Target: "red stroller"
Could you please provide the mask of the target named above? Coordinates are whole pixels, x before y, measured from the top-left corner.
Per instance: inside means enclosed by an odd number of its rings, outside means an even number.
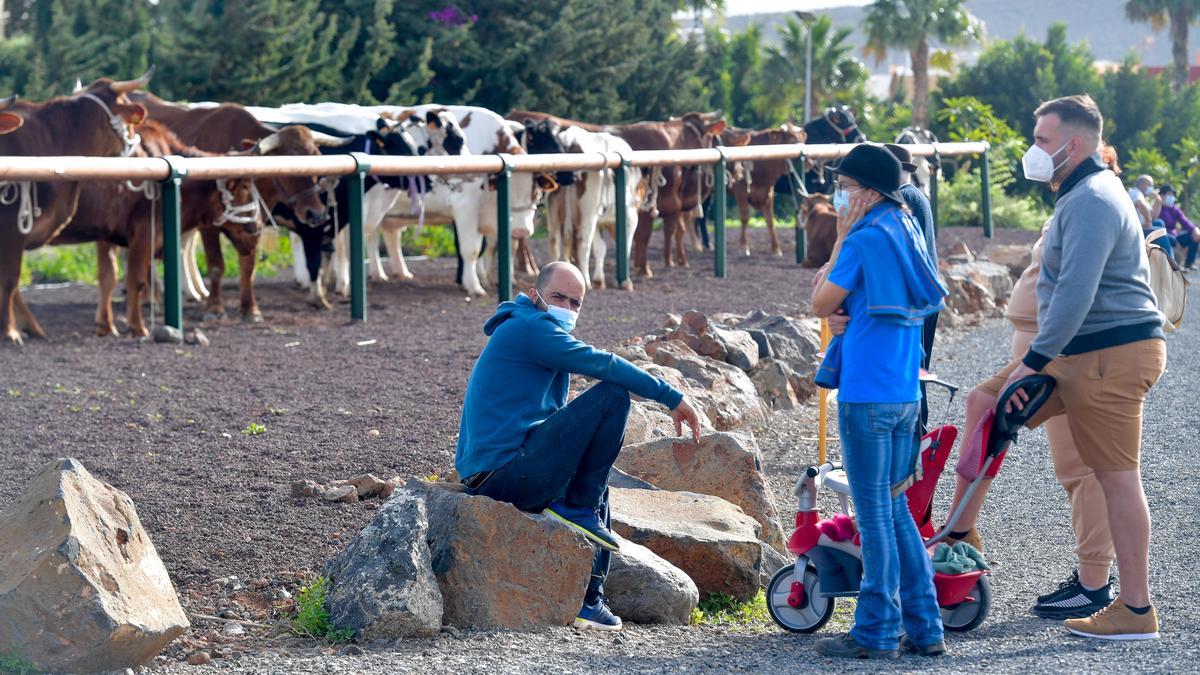
[[[817,491],[823,487],[838,493],[842,514],[850,515],[850,489],[844,469],[825,460],[825,401],[822,395],[819,464],[808,467],[796,484],[795,493],[799,501],[795,529],[788,543],[789,551],[796,556],[796,562],[777,571],[766,591],[768,610],[775,622],[788,631],[809,633],[819,629],[832,617],[836,598],[857,595],[862,577],[861,546],[857,535],[843,541],[835,541],[818,527]],[[994,477],[1019,428],[1044,403],[1054,388],[1053,378],[1037,374],[1016,383],[1003,394],[994,416],[985,419],[981,427],[984,432],[975,474],[964,499],[939,532],[934,529],[932,503],[935,490],[958,435],[958,428],[944,423],[923,436],[911,484],[903,489],[908,499],[909,508],[929,549],[939,544],[953,529],[983,478]],[[988,615],[991,599],[990,584],[985,569],[956,574],[935,573],[934,581],[944,627],[952,631],[968,631],[980,625]],[[959,388],[922,371],[922,383],[943,387],[948,393],[946,416]],[[1004,412],[1004,403],[1021,387],[1030,396],[1022,411]]]

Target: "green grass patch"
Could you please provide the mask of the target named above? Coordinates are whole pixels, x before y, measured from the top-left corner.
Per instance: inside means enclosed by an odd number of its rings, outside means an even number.
[[[329,584],[328,579],[319,575],[313,582],[300,590],[296,598],[297,613],[292,622],[292,630],[297,634],[326,639],[331,642],[347,642],[354,638],[354,629],[339,629],[330,624],[327,603]]]
[[[5,675],[35,675],[42,672],[29,660],[19,656],[14,645],[12,652],[4,653],[0,653],[0,674]]]
[[[242,434],[249,436],[255,436],[267,433],[267,429],[264,425],[254,422],[250,422],[246,428],[242,430]]]
[[[712,593],[702,600],[692,614],[690,623],[694,625],[703,625],[744,628],[754,630],[764,630],[774,625],[766,606],[765,592],[761,589],[751,600],[741,601],[723,593]]]

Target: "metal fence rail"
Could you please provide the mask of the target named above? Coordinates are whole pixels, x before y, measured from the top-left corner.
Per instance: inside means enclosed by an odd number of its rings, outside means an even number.
[[[725,167],[729,162],[796,159],[835,160],[845,156],[855,145],[818,145],[790,144],[665,151],[636,151],[629,153],[601,153],[399,157],[355,153],[321,156],[243,156],[186,158],[177,156],[146,158],[78,157],[0,157],[0,181],[28,181],[151,180],[163,183],[165,323],[182,330],[182,308],[180,242],[180,187],[183,180],[328,176],[349,176],[350,247],[351,265],[351,315],[354,320],[366,321],[363,221],[364,182],[367,175],[396,176],[474,174],[497,175],[499,301],[512,299],[510,185],[511,173],[614,169],[617,195],[624,199],[628,167],[714,165],[714,195],[726,193]],[[988,148],[987,142],[906,145],[914,156],[933,158],[981,155],[982,203],[984,236],[992,237]],[[726,277],[725,224],[725,199],[714,201],[714,272],[717,277]],[[616,261],[618,286],[629,277],[628,253],[623,245],[629,226],[625,208],[616,208]],[[931,198],[936,223],[938,172],[931,174]],[[797,263],[803,261],[804,231],[797,226]]]

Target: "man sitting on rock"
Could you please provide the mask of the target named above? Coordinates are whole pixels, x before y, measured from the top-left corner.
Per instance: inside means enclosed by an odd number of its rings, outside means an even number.
[[[587,289],[583,274],[571,263],[553,262],[541,269],[535,287],[501,305],[483,327],[490,339],[473,368],[467,387],[456,454],[456,468],[469,492],[509,503],[524,511],[544,513],[583,534],[598,547],[582,608],[574,622],[575,627],[619,631],[622,621],[608,609],[602,590],[612,551],[618,550],[618,541],[610,530],[607,478],[622,446],[630,402],[630,392],[669,407],[679,435],[685,421],[698,442],[700,426],[697,414],[678,390],[618,356],[597,349],[571,336]],[[588,376],[600,381],[567,404],[570,373]]]

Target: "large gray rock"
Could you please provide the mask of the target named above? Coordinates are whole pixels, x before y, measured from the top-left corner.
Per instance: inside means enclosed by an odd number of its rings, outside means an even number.
[[[767,358],[760,361],[758,366],[750,372],[751,381],[755,386],[759,395],[771,410],[791,410],[800,406],[800,399],[793,385],[793,380],[796,376],[786,362],[772,358]]]
[[[759,524],[761,540],[780,551],[785,551],[785,541],[778,514],[763,471],[761,454],[753,436],[736,433],[713,432],[703,435],[699,444],[692,442],[690,438],[684,440],[665,438],[625,447],[618,457],[616,467],[663,490],[690,492],[719,497],[737,506]]]
[[[989,261],[1006,267],[1013,278],[1017,280],[1032,261],[1032,244],[1022,244],[1010,245],[992,244],[983,250],[981,257]]]
[[[694,581],[702,597],[715,592],[725,593],[739,599],[751,599],[758,590],[763,547],[758,537],[759,525],[738,507],[718,497],[696,493],[610,488],[613,528],[621,537],[644,546],[682,570]]]
[[[675,432],[672,420],[663,407],[656,403],[640,401],[632,401],[624,435],[624,444],[640,443],[656,438],[673,436]]]
[[[947,307],[960,316],[972,315],[993,316],[1001,316],[1013,288],[1013,280],[1006,266],[982,260],[977,260],[972,262],[956,264],[943,269],[943,277],[949,292],[946,302]]]
[[[128,495],[94,478],[76,459],[58,459],[39,471],[24,494],[0,515],[0,652],[26,659],[40,669],[67,672],[118,670],[149,664],[161,650],[190,626],[165,568],[147,534]]]
[[[744,331],[726,328],[709,319],[703,313],[696,311],[689,311],[682,316],[679,325],[665,335],[664,340],[679,340],[685,343],[697,353],[708,358],[728,363],[744,370],[748,370],[756,366],[759,358],[759,348],[750,335]]]
[[[696,585],[687,574],[646,547],[621,538],[621,550],[612,555],[610,570],[603,587],[611,609],[624,620],[639,623],[686,625],[699,601],[699,592]]]
[[[717,430],[730,430],[742,428],[757,428],[766,423],[767,411],[748,375],[737,367],[699,355],[681,340],[667,340],[647,344],[647,351],[656,364],[678,371],[687,382],[679,387],[708,419]],[[652,374],[659,375],[658,371],[647,368]],[[665,378],[669,383],[676,384],[674,380]]]
[[[821,351],[819,335],[819,329],[801,320],[781,315],[771,315],[759,310],[755,310],[736,326],[747,331],[753,336],[758,330],[767,343],[771,357],[786,363],[793,373],[792,380],[793,387],[801,401],[815,391],[812,380],[820,363],[818,355]]]
[[[357,534],[343,551],[325,564],[324,573],[331,581],[328,603],[331,623],[340,628],[353,628],[361,638],[374,641],[433,636],[441,629],[444,602],[433,571],[427,538],[429,526],[424,500],[418,495],[403,491],[392,496],[377,512],[368,525]]]
[[[444,602],[443,623],[462,628],[483,629],[505,628],[526,629],[538,626],[571,624],[579,609],[591,571],[594,548],[566,526],[545,516],[524,513],[509,504],[481,496],[468,495],[460,484],[409,480],[404,490],[424,498],[429,521],[428,541],[432,556],[432,565]]]

